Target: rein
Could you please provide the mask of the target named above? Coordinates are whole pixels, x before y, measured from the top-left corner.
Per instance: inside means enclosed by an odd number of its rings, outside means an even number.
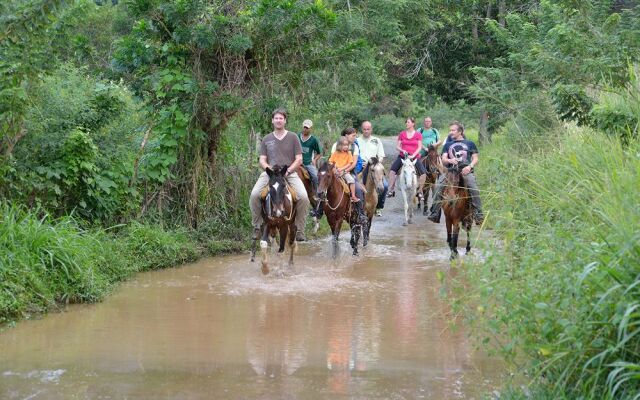
[[[342,202],[344,198],[345,192],[344,192],[341,187],[340,190],[342,193],[340,200],[335,207],[332,207],[329,202],[327,198],[326,202],[326,205],[333,211],[334,211],[339,207]],[[334,174],[333,179],[331,185],[334,185],[335,180],[337,179]],[[328,191],[325,191],[325,196],[327,192]]]

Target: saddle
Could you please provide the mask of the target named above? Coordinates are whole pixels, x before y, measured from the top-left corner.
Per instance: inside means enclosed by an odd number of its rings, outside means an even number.
[[[305,178],[303,179],[310,180],[311,178],[311,177],[307,169],[304,165],[300,165],[297,172],[298,172]]]
[[[350,191],[349,186],[346,182],[343,177],[338,178],[338,180],[341,183],[344,193],[350,194]]]
[[[293,187],[287,183],[287,188],[289,191],[292,197],[292,201],[295,202],[298,200],[296,191],[295,191]],[[263,201],[266,199],[269,192],[269,187],[267,184],[261,191],[260,196]]]

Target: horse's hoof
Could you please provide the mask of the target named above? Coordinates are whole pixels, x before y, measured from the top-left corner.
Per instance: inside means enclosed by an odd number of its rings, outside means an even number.
[[[452,253],[450,257],[451,262],[452,261],[458,258],[458,253]]]
[[[267,264],[268,263],[263,262],[262,265],[261,270],[263,275],[267,275],[269,272],[269,268]]]
[[[413,224],[413,222],[414,221],[410,220],[409,219],[408,224]]]
[[[403,222],[402,226],[406,226],[409,224],[406,222],[407,221]]]

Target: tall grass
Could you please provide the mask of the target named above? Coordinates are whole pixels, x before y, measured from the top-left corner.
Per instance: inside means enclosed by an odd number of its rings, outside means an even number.
[[[629,399],[640,398],[640,273],[640,202],[637,197],[640,186],[640,145],[636,141],[623,148],[618,141],[600,133],[571,127],[527,139],[535,142],[527,150],[514,151],[513,137],[486,149],[482,155],[482,167],[479,171],[484,188],[492,188],[484,194],[490,214],[489,220],[497,234],[486,262],[466,271],[472,282],[479,282],[472,294],[474,304],[480,305],[469,315],[488,332],[485,341],[493,343],[512,361],[531,360],[526,366],[533,377],[535,391],[540,398]]]
[[[113,284],[127,278],[134,272],[177,265],[195,259],[199,253],[193,241],[183,232],[166,232],[158,227],[134,223],[122,230],[117,236],[101,230],[85,230],[71,217],[53,219],[45,214],[38,216],[39,210],[28,211],[22,207],[0,202],[0,215],[2,219],[0,225],[0,323],[47,311],[61,304],[98,301],[108,293]]]

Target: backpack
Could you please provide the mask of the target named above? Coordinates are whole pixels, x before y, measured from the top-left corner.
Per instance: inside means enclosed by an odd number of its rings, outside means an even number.
[[[357,141],[357,139],[354,143],[354,145],[358,147],[359,152],[358,153],[358,159],[356,165],[354,169],[355,174],[359,174],[363,169],[364,161],[362,157],[360,155],[360,147]],[[354,152],[354,148],[352,148],[352,155]]]

